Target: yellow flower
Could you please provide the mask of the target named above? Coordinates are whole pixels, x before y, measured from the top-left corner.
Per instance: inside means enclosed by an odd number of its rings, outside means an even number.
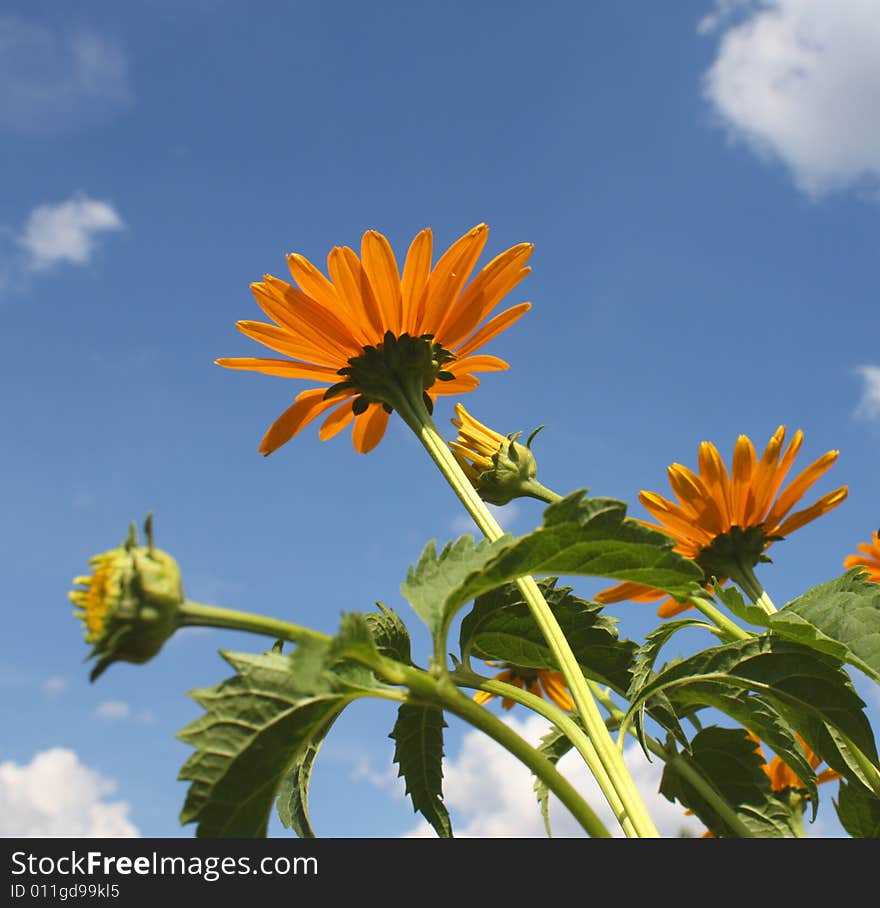
[[[458,437],[448,444],[462,470],[483,499],[495,505],[503,505],[517,497],[539,497],[543,487],[535,480],[537,466],[530,448],[531,442],[539,430],[535,430],[524,445],[518,444],[519,432],[504,436],[476,420],[461,404],[455,404],[456,417],[451,420],[458,429]]]
[[[843,563],[844,567],[849,568],[861,567],[867,572],[869,582],[880,583],[880,531],[873,533],[870,543],[860,543],[857,547],[860,553],[847,556]]]
[[[557,671],[527,668],[506,663],[487,663],[496,667],[504,666],[504,670],[494,676],[493,680],[505,682],[548,700],[564,711],[570,712],[575,708],[562,673]],[[484,691],[477,691],[473,697],[475,702],[482,705],[493,699],[497,695]],[[507,710],[512,708],[514,701],[507,697],[502,697],[502,707]]]
[[[803,434],[799,429],[783,452],[785,426],[780,426],[770,439],[759,461],[750,438],[740,434],[734,449],[732,468],[730,475],[714,444],[703,441],[698,449],[699,474],[677,463],[668,468],[669,481],[677,500],[673,502],[653,492],[643,491],[638,496],[640,501],[659,523],[642,522],[673,537],[676,542],[675,551],[700,563],[708,577],[715,576],[720,583],[732,576],[739,581],[736,564],[748,571],[760,560],[766,560],[763,553],[773,542],[781,539],[840,504],[847,497],[847,487],[843,486],[823,496],[810,506],[789,515],[790,511],[837,459],[839,451],[830,451],[820,457],[782,488],[803,441]],[[622,583],[601,592],[596,597],[600,602],[635,601],[655,601],[667,595],[663,592],[634,583]],[[657,611],[663,617],[672,616],[690,607],[668,598]]]
[[[321,414],[329,411],[318,432],[325,441],[354,421],[352,437],[357,452],[370,452],[383,436],[395,402],[382,382],[395,382],[416,371],[429,407],[437,396],[469,392],[480,384],[474,373],[508,369],[504,360],[476,352],[531,308],[528,302],[520,303],[485,321],[501,300],[525,277],[532,244],[518,244],[495,257],[465,286],[488,239],[488,226],[480,223],[455,242],[432,267],[432,230],[418,232],[409,248],[401,274],[387,238],[373,229],[363,234],[360,256],[349,247],[334,247],[327,256],[329,279],[304,256],[294,253],[287,256],[288,267],[298,287],[270,275],[250,286],[260,307],[274,324],[243,320],[236,324],[240,332],[289,358],[220,358],[218,365],[290,378],[314,380],[323,386],[304,390],[268,430],[258,450],[268,456]]]
[[[124,545],[90,558],[93,573],[74,578],[75,588],[67,594],[77,608],[75,615],[83,624],[86,642],[94,646],[89,658],[95,657],[99,659],[91,674],[92,681],[115,661],[146,662],[154,656],[178,626],[178,609],[184,600],[180,572],[176,562],[171,556],[153,546],[151,523],[149,517],[146,523],[148,546],[138,546],[133,525]]]

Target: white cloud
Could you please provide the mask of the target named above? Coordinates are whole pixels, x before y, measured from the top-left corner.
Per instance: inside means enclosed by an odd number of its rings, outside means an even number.
[[[131,715],[131,709],[128,703],[123,701],[111,700],[100,702],[95,709],[95,717],[101,719],[111,721],[118,721],[128,719]]]
[[[132,95],[128,80],[128,66],[126,57],[120,45],[90,30],[66,31],[59,27],[52,29],[9,16],[0,17],[0,84],[4,85],[0,98],[0,127],[31,133],[56,133],[72,126],[102,118],[131,104]]]
[[[60,262],[84,265],[90,261],[96,249],[98,234],[109,231],[117,231],[124,228],[124,223],[112,205],[106,202],[93,199],[78,193],[66,201],[53,205],[41,205],[31,211],[21,235],[15,240],[26,256],[26,266],[29,270],[42,271]]]
[[[128,819],[129,807],[127,802],[106,800],[116,789],[115,783],[83,765],[72,750],[61,748],[52,748],[36,754],[29,764],[21,765],[8,761],[0,763],[0,837],[138,837],[138,830]]]
[[[65,678],[58,676],[51,676],[44,681],[42,687],[46,695],[50,697],[55,697],[61,694],[67,688],[67,682]]]
[[[799,188],[814,198],[828,191],[858,184],[876,185],[880,176],[880,120],[877,116],[877,101],[880,96],[880,3],[872,0],[717,0],[714,12],[700,21],[700,32],[722,31],[717,56],[704,78],[704,92],[733,138],[746,141],[760,155],[781,161],[789,167]]]
[[[444,801],[452,816],[455,834],[459,837],[547,837],[533,787],[534,780],[528,769],[499,745],[480,732],[470,730],[463,737],[459,754],[444,763]],[[653,818],[662,835],[673,838],[686,830],[690,835],[700,835],[704,828],[697,820],[686,815],[681,807],[668,801],[657,792],[663,764],[658,761],[649,763],[636,743],[625,749],[625,760]],[[585,798],[612,834],[623,835],[597,785],[578,754],[572,752],[560,761],[559,769]],[[551,795],[550,818],[554,837],[571,837],[585,835],[567,809]],[[522,721],[511,715],[504,720],[528,741],[535,745],[548,728],[546,720],[533,715]],[[414,836],[431,836],[435,833],[423,822],[409,833]]]
[[[880,366],[872,365],[859,366],[856,370],[863,380],[863,389],[861,398],[855,410],[854,415],[859,418],[870,419],[880,418]]]

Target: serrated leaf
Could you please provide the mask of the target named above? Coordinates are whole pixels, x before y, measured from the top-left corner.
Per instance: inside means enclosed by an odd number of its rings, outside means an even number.
[[[870,763],[876,766],[877,756],[871,728],[863,711],[864,705],[838,662],[813,650],[770,634],[708,649],[663,670],[641,689],[630,705],[630,713],[638,710],[645,699],[662,692],[696,704],[715,705],[742,690],[752,691],[773,707],[787,722],[803,736],[810,748],[838,772],[872,787],[872,777],[863,771],[854,748]]]
[[[716,596],[734,616],[750,624],[762,627],[768,627],[769,614],[759,606],[747,603],[738,589],[734,587],[725,587],[715,584],[714,591]]]
[[[880,838],[880,799],[869,794],[862,787],[845,782],[841,782],[835,807],[842,826],[852,838]]]
[[[385,606],[381,603],[376,603],[381,612],[371,612],[364,615],[365,619],[374,642],[379,653],[404,664],[412,665],[410,637],[406,626],[396,611]]]
[[[238,674],[212,688],[192,692],[192,696],[207,712],[179,732],[178,738],[196,748],[180,771],[179,779],[191,781],[180,817],[182,824],[197,822],[198,837],[264,837],[277,790],[285,770],[353,696],[329,693],[306,694],[291,667],[291,658],[272,653],[263,655],[223,654]]]
[[[424,549],[416,566],[409,569],[406,579],[400,587],[403,595],[435,636],[443,633],[449,619],[448,608],[450,593],[458,588],[466,577],[481,569],[490,558],[508,545],[511,537],[505,536],[494,542],[483,540],[475,545],[472,536],[466,534],[453,543],[448,543],[437,555],[435,543],[431,541]]]
[[[676,759],[689,761],[736,813],[741,822],[758,838],[794,837],[794,831],[791,825],[791,811],[772,791],[769,779],[761,767],[763,762],[744,730],[710,726],[697,733],[692,740],[689,754],[680,753]],[[716,837],[730,837],[736,835],[712,804],[675,765],[675,760],[665,765],[659,791],[670,801],[676,800],[695,813]]]
[[[460,644],[463,660],[471,654],[485,660],[498,660],[528,668],[558,670],[557,663],[516,583],[508,583],[476,598],[473,609],[461,621]],[[628,686],[631,661],[637,646],[633,641],[619,639],[616,628],[616,620],[603,614],[601,606],[573,595],[570,587],[556,587],[557,578],[551,577],[538,581],[538,585],[567,639],[585,675],[623,693]]]
[[[279,787],[277,805],[276,809],[280,820],[285,827],[292,828],[300,838],[316,838],[311,826],[308,807],[308,796],[312,767],[322,744],[339,714],[335,713],[315,734],[302,751],[296,756],[283,777]]]
[[[859,669],[875,681],[880,683],[880,585],[867,581],[859,569],[853,569],[840,577],[812,588],[770,617],[769,625],[774,632],[846,662]]]
[[[605,498],[586,499],[582,489],[545,509],[544,526],[508,544],[448,596],[446,608],[453,611],[474,597],[522,576],[540,574],[595,576],[639,583],[666,591],[673,595],[686,596],[703,580],[703,574],[698,565],[673,551],[674,539],[626,517],[626,505],[621,501]]]
[[[399,765],[399,776],[404,777],[406,792],[410,797],[415,811],[421,813],[434,829],[439,837],[452,838],[451,822],[442,798],[443,730],[446,726],[441,709],[404,703],[400,707],[395,725],[389,737],[395,741],[394,762]]]
[[[625,693],[627,699],[634,700],[654,675],[654,666],[662,648],[674,634],[681,630],[695,627],[704,628],[710,627],[704,622],[698,619],[681,619],[665,622],[647,635],[644,642],[635,652],[632,667],[630,684]],[[683,744],[687,745],[687,738],[679,722],[678,716],[666,694],[661,692],[652,696],[650,704],[652,716]],[[634,726],[639,740],[646,755],[648,750],[644,737],[643,713],[649,704],[645,701],[634,714]]]

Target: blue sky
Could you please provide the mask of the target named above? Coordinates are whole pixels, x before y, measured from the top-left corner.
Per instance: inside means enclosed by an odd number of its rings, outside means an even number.
[[[0,671],[0,799],[5,833],[193,835],[176,823],[186,786],[174,780],[189,751],[173,734],[199,713],[184,691],[216,683],[227,674],[217,649],[258,649],[257,641],[229,632],[182,632],[147,666],[116,665],[91,686],[82,660],[87,650],[65,594],[91,554],[119,543],[129,522],[154,512],[158,545],[178,558],[189,598],[272,614],[332,633],[342,610],[369,610],[377,599],[405,614],[422,658],[428,643],[398,590],[427,539],[443,542],[466,531],[456,500],[397,418],[374,453],[356,455],[347,432],[325,445],[313,426],[266,460],[256,452],[262,434],[305,383],[220,369],[215,357],[263,355],[233,324],[261,317],[247,286],[265,273],[285,276],[285,253],[296,251],[321,264],[332,245],[357,245],[364,230],[378,228],[401,255],[415,232],[430,225],[440,250],[480,221],[491,225],[484,261],[517,242],[534,242],[533,271],[509,301],[532,300],[533,310],[488,350],[513,364],[462,400],[474,415],[504,432],[546,425],[535,445],[542,481],[561,492],[582,488],[635,502],[639,488],[666,492],[665,466],[676,460],[694,467],[700,440],[713,440],[728,459],[739,432],[762,446],[779,424],[805,430],[802,465],[832,448],[842,453],[813,496],[848,483],[851,496],[841,507],[775,547],[761,578],[778,604],[841,572],[841,560],[878,527],[880,400],[877,306],[880,140],[873,102],[880,87],[880,30],[876,0],[845,0],[830,8],[813,0],[637,2],[243,3],[203,0],[67,3],[7,0],[0,18],[0,180],[0,307],[8,339],[0,371],[3,424],[0,544],[6,604]],[[359,703],[336,725],[315,770],[311,816],[320,835],[398,836],[418,826],[390,767],[392,707]],[[453,822],[473,834],[542,834],[527,780],[516,781],[452,720],[446,744]],[[640,638],[656,624],[650,605],[613,605],[624,635]],[[519,502],[501,517],[508,529],[524,533],[541,521],[538,502]],[[855,677],[877,726],[880,700],[865,678]],[[837,830],[829,797],[819,811],[823,835]],[[448,398],[435,415],[452,438]],[[584,596],[605,584],[574,581]]]

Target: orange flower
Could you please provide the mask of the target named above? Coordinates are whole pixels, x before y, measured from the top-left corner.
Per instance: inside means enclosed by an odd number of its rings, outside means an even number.
[[[862,567],[867,573],[869,581],[880,584],[880,531],[873,533],[870,543],[860,543],[857,547],[861,554],[854,554],[846,557],[843,563],[844,567],[848,568]]]
[[[327,256],[329,279],[305,257],[292,252],[286,260],[297,287],[270,275],[250,286],[259,305],[274,324],[252,321],[237,322],[240,332],[289,358],[222,358],[215,361],[225,367],[323,383],[299,393],[292,405],[269,428],[258,449],[268,456],[318,416],[330,410],[318,432],[322,441],[331,438],[352,422],[354,448],[363,454],[373,449],[383,437],[394,404],[363,377],[383,372],[385,361],[402,351],[385,377],[390,382],[399,381],[398,363],[419,359],[417,379],[430,407],[436,397],[467,392],[479,386],[475,373],[508,369],[508,364],[499,358],[476,352],[530,309],[530,303],[522,302],[485,321],[501,300],[525,277],[532,244],[522,243],[496,256],[465,286],[486,243],[489,227],[480,223],[455,242],[432,267],[432,232],[428,228],[415,235],[400,273],[388,239],[373,229],[363,234],[360,256],[349,247],[334,247]],[[374,371],[365,372],[364,362]]]
[[[504,670],[494,676],[493,680],[505,682],[518,687],[540,697],[546,698],[564,711],[570,712],[575,708],[562,673],[557,671],[527,668],[513,665],[509,663],[487,663],[496,667],[505,666]],[[472,699],[482,706],[497,695],[484,691],[477,691]],[[502,700],[502,708],[510,710],[515,701],[505,696]]]
[[[757,745],[755,749],[764,761],[761,767],[770,780],[772,790],[778,792],[791,788],[802,790],[806,788],[803,782],[785,762],[778,756],[774,756],[768,765],[759,738],[749,731],[749,737],[753,739]],[[803,749],[810,765],[814,770],[818,768],[821,760],[807,745],[801,735],[794,732]],[[817,774],[817,783],[820,784],[841,779],[841,775],[829,767]]]
[[[759,460],[748,436],[740,435],[734,448],[732,468],[730,475],[714,444],[703,441],[698,449],[699,474],[677,463],[668,468],[669,481],[677,500],[673,502],[653,492],[639,492],[639,501],[658,520],[657,524],[642,522],[673,537],[676,542],[675,551],[700,563],[708,577],[715,576],[721,583],[731,576],[740,583],[740,574],[753,568],[770,545],[837,506],[847,497],[846,485],[825,495],[811,505],[788,516],[790,511],[837,459],[839,451],[829,451],[807,467],[782,489],[783,484],[802,445],[803,434],[799,429],[783,452],[785,426],[779,426]],[[608,603],[625,600],[655,601],[667,595],[661,591],[633,583],[623,583],[599,592],[597,601]],[[674,615],[691,607],[668,598],[657,611],[663,618]]]

